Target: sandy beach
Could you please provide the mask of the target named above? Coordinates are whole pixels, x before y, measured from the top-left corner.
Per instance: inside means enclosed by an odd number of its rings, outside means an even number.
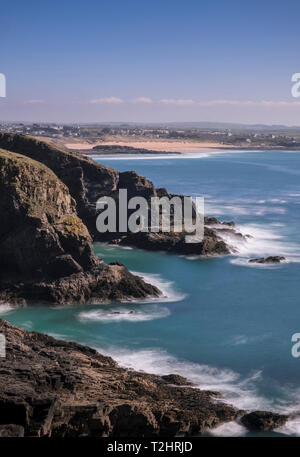
[[[104,146],[124,146],[151,150],[155,151],[174,152],[195,152],[211,150],[230,149],[235,147],[231,145],[225,145],[221,143],[202,142],[170,140],[166,141],[162,140],[156,140],[152,139],[148,141],[147,140],[131,139],[123,139],[121,140],[114,140],[89,142],[85,141],[79,142],[65,143],[64,147],[68,149],[84,151],[91,150],[95,146],[99,145]]]

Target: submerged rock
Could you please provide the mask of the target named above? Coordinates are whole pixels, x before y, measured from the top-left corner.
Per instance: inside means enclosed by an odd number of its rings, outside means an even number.
[[[23,304],[30,302],[63,304],[61,303],[82,303],[91,302],[96,303],[111,300],[142,298],[152,295],[156,296],[160,293],[157,288],[146,283],[140,278],[131,274],[124,265],[107,265],[93,254],[91,237],[85,225],[76,213],[76,202],[71,196],[68,189],[48,167],[22,155],[0,150],[0,213],[2,217],[0,228],[0,299]]]
[[[282,426],[286,423],[288,419],[287,415],[278,414],[270,412],[262,411],[255,411],[245,415],[241,419],[241,423],[251,431],[271,431],[278,427]]]
[[[286,258],[282,256],[271,256],[264,258],[259,258],[251,259],[247,262],[251,263],[268,264],[277,264],[282,262],[286,260]]]

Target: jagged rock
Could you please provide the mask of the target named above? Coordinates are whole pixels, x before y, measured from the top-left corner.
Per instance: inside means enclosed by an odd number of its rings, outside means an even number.
[[[63,151],[49,144],[27,136],[7,133],[0,133],[0,147],[11,151],[20,153],[43,163],[53,171],[68,188],[71,195],[76,201],[78,214],[86,226],[95,241],[103,241],[118,244],[130,245],[151,250],[164,250],[181,254],[212,255],[225,255],[230,253],[231,249],[221,237],[217,229],[206,227],[204,237],[201,243],[193,243],[189,245],[184,242],[184,234],[168,232],[128,234],[120,233],[99,233],[96,229],[96,201],[103,196],[113,196],[118,206],[118,189],[127,189],[129,198],[133,196],[141,196],[149,199],[153,196],[171,196],[166,189],[156,189],[152,182],[133,171],[119,173],[112,168],[101,165],[82,155],[73,152]],[[221,225],[220,221],[215,218],[205,217],[205,225]],[[225,224],[234,231],[234,223],[230,222]]]
[[[225,221],[221,223],[224,225],[226,225],[231,227],[235,227],[235,225],[236,225],[234,221],[231,221],[227,222]]]
[[[146,283],[140,278],[129,273],[124,265],[107,265],[99,260],[93,253],[92,240],[86,227],[76,213],[76,202],[71,196],[68,189],[48,167],[22,155],[0,150],[0,214],[3,215],[0,228],[0,299],[23,304],[27,302],[50,303],[85,303],[90,302],[99,303],[110,300],[141,298],[151,295],[158,296],[159,292],[157,288]]]
[[[194,385],[189,380],[180,375],[176,374],[171,374],[167,375],[161,376],[161,379],[166,382],[175,385],[181,386]]]
[[[121,245],[131,245],[143,249],[157,251],[163,251],[189,255],[198,255],[207,256],[221,254],[219,255],[229,254],[230,250],[224,241],[219,238],[213,230],[205,227],[205,236],[202,242],[198,243],[185,243],[185,233],[176,233],[172,232],[164,233],[144,233],[140,232],[123,236],[117,239],[117,243]]]
[[[213,217],[210,217],[206,216],[205,219],[205,225],[216,225],[220,224],[220,223],[217,218]]]
[[[286,260],[285,257],[281,256],[270,256],[266,258],[259,258],[251,259],[247,262],[251,263],[268,264],[276,264],[281,263],[281,262]]]
[[[287,415],[278,414],[270,412],[262,411],[255,411],[248,414],[244,415],[241,419],[242,424],[252,431],[270,431],[274,429],[284,425],[288,419]]]

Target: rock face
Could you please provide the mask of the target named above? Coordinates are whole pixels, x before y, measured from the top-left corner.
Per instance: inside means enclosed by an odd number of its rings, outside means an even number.
[[[63,151],[48,144],[30,137],[14,134],[0,133],[0,147],[10,151],[20,153],[44,164],[53,171],[68,188],[71,195],[76,201],[78,214],[88,229],[94,241],[106,241],[119,244],[130,245],[149,250],[163,250],[182,254],[211,255],[225,255],[230,253],[231,249],[221,235],[225,233],[225,227],[231,234],[235,234],[234,222],[226,223],[226,227],[214,218],[205,218],[205,230],[204,239],[199,243],[188,244],[184,242],[184,234],[171,232],[127,234],[121,233],[99,233],[96,228],[96,201],[103,196],[112,196],[118,204],[118,189],[127,189],[128,198],[141,196],[149,200],[153,196],[170,196],[166,189],[156,189],[152,182],[132,171],[119,173],[112,168],[97,164],[92,160],[77,153]]]
[[[277,264],[282,262],[286,260],[285,257],[281,256],[270,256],[266,258],[259,258],[251,259],[250,258],[249,263],[270,264]]]
[[[111,168],[97,164],[92,160],[78,154],[60,150],[44,142],[27,136],[5,133],[0,133],[0,148],[24,155],[42,163],[52,170],[55,174],[68,188],[71,195],[76,201],[78,214],[87,226],[91,234],[96,231],[95,224],[95,203],[100,196],[108,195],[116,189],[119,178],[118,172]]]
[[[18,303],[36,302],[43,303],[74,303],[99,302],[129,298],[143,298],[149,295],[158,295],[159,291],[139,278],[130,274],[124,266],[116,265],[106,265],[93,255],[92,240],[86,227],[76,212],[76,202],[71,196],[68,189],[51,170],[41,163],[30,159],[22,155],[0,150],[0,213],[2,217],[0,229],[0,299]]]
[[[216,392],[199,390],[183,377],[176,375],[157,376],[121,368],[109,357],[105,357],[94,350],[75,343],[59,341],[49,336],[23,330],[13,326],[4,320],[0,320],[0,332],[6,336],[6,358],[0,358],[0,436],[77,437],[81,436],[106,437],[163,437],[199,435],[223,423],[241,419],[244,425],[252,430],[268,430],[283,424],[287,417],[267,412],[258,412],[247,414],[221,401],[221,395]]]
[[[270,431],[274,429],[284,425],[288,419],[287,415],[278,414],[264,411],[255,411],[248,414],[244,415],[241,419],[242,424],[246,426],[249,430],[254,431]]]

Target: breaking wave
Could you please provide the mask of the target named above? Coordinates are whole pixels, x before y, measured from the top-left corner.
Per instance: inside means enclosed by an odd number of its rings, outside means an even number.
[[[176,290],[175,285],[174,287],[174,282],[166,280],[158,274],[146,273],[141,272],[131,271],[132,274],[142,277],[145,281],[157,287],[161,291],[163,295],[157,298],[148,298],[142,302],[151,302],[155,301],[162,302],[177,302],[183,300],[187,295],[180,291]]]

